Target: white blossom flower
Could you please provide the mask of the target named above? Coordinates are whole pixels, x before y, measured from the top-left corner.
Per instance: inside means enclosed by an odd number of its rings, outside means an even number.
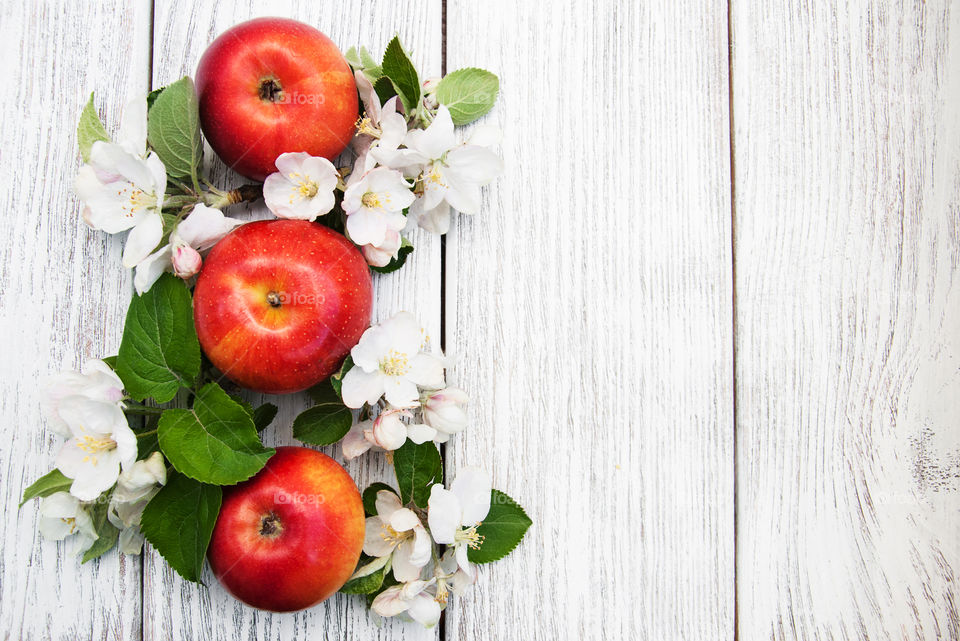
[[[115,490],[112,495],[108,513],[108,520],[120,530],[118,546],[123,554],[137,554],[141,552],[144,538],[139,528],[141,516],[147,504],[166,482],[167,474],[164,458],[160,452],[153,452],[148,458],[137,461],[131,466],[120,473]]]
[[[354,425],[341,441],[342,452],[345,460],[351,460],[361,455],[370,449],[373,445],[365,436],[366,431],[371,429],[373,424],[373,420],[366,420]]]
[[[392,568],[394,576],[398,581],[412,581],[419,578],[421,570],[431,558],[432,546],[429,535],[417,516],[411,509],[403,507],[397,495],[388,490],[382,490],[377,493],[376,502],[377,515],[366,518],[365,540],[363,550],[368,556],[381,557],[392,554]]]
[[[58,412],[61,418],[69,427],[72,437],[63,446],[56,459],[56,467],[67,477],[73,480],[70,493],[82,501],[92,501],[116,483],[121,467],[127,468],[136,460],[137,448],[136,436],[130,428],[122,409],[116,404],[94,400],[81,396],[73,396],[62,399]]]
[[[381,412],[373,422],[371,427],[364,431],[365,438],[374,445],[388,451],[396,450],[403,445],[407,438],[407,427],[400,417],[409,417],[411,413],[402,409],[389,409]]]
[[[449,228],[449,213],[451,208],[466,214],[476,213],[481,205],[480,189],[503,171],[503,160],[486,147],[473,143],[457,144],[453,122],[446,106],[440,104],[433,122],[425,129],[415,129],[408,132],[403,141],[408,153],[401,157],[382,158],[381,163],[397,169],[408,168],[413,164],[422,168],[419,180],[423,193],[410,207],[410,213],[425,230],[445,234]]]
[[[372,163],[368,162],[367,170],[377,163],[386,167],[401,170],[406,177],[413,178],[418,176],[423,165],[428,159],[414,149],[401,148],[408,134],[407,119],[398,111],[401,107],[399,98],[395,96],[384,105],[376,129],[369,132],[378,136],[370,145],[368,153]]]
[[[50,428],[58,434],[66,438],[72,435],[70,428],[60,416],[59,409],[63,399],[70,397],[83,397],[91,400],[119,404],[124,397],[123,383],[106,362],[96,359],[91,359],[84,362],[81,372],[73,371],[61,372],[49,377],[42,383],[41,410],[45,417]]]
[[[428,522],[433,540],[439,544],[453,545],[454,553],[458,565],[472,582],[475,578],[476,568],[468,561],[468,548],[478,548],[482,543],[482,538],[477,532],[477,527],[489,512],[491,496],[491,481],[488,473],[476,467],[463,467],[447,491],[441,484],[436,484],[432,487],[428,505]]]
[[[150,254],[159,243],[163,235],[162,219],[160,215],[166,189],[166,171],[162,162],[154,152],[146,153],[146,128],[147,108],[145,98],[141,97],[129,102],[124,111],[117,143],[98,141],[92,144],[88,163],[80,167],[73,187],[85,205],[83,218],[90,227],[113,234],[131,229],[123,254],[123,265],[129,268],[135,266]]]
[[[90,516],[86,508],[77,498],[66,492],[57,492],[46,497],[42,501],[39,509],[40,517],[38,527],[41,534],[45,539],[58,541],[74,535],[77,537],[76,553],[82,553],[89,549],[98,538]]]
[[[455,595],[460,596],[471,586],[476,583],[478,573],[475,565],[469,574],[459,567],[455,548],[448,547],[441,558],[439,565],[434,569],[437,576],[438,598],[442,594],[444,589],[449,588]]]
[[[426,423],[438,431],[438,442],[446,442],[449,436],[460,432],[466,427],[468,419],[464,405],[470,400],[468,396],[461,388],[449,387],[429,393],[422,402],[423,414]]]
[[[424,340],[420,325],[412,314],[401,312],[382,323],[366,330],[357,345],[350,351],[355,365],[345,375],[342,382],[342,397],[346,407],[359,408],[365,403],[374,404],[383,396],[395,408],[415,408],[419,403],[418,385],[435,389],[443,386],[443,364],[440,358],[420,350]]]
[[[361,251],[368,265],[379,267],[385,267],[394,259],[398,257],[403,240],[399,232],[388,228],[383,241],[378,245],[368,244],[361,246]]]
[[[367,245],[380,246],[385,242],[388,231],[399,232],[404,229],[407,223],[403,210],[410,206],[415,198],[410,186],[399,171],[383,167],[377,167],[352,180],[344,193],[343,208],[346,215],[346,229],[352,241],[359,245]]]
[[[312,156],[304,152],[282,153],[275,162],[278,172],[268,175],[263,184],[263,193],[266,205],[279,218],[298,219],[311,221],[331,210],[335,203],[334,191],[338,183],[339,175],[332,163],[325,158]]]
[[[390,587],[379,594],[371,604],[371,609],[380,616],[385,617],[404,615],[428,628],[432,628],[439,620],[442,608],[435,598],[428,592],[429,588],[435,584],[436,579],[432,578],[426,581],[422,580],[411,581],[404,584]]]
[[[149,290],[165,271],[172,271],[179,277],[186,279],[198,273],[203,262],[199,252],[208,250],[243,221],[225,216],[220,210],[198,202],[184,220],[178,223],[170,235],[170,242],[138,264],[133,282],[139,295]]]

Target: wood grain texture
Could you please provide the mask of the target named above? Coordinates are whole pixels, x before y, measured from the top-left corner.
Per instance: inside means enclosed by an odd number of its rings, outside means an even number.
[[[740,639],[959,639],[956,578],[960,562],[960,437],[956,414],[960,383],[960,217],[960,8],[949,0],[835,3],[809,3],[732,0],[737,315],[738,613]]]
[[[489,190],[479,215],[459,218],[447,241],[446,346],[457,362],[453,382],[471,393],[473,425],[447,445],[450,478],[465,463],[491,470],[496,485],[528,507],[534,523],[524,543],[509,557],[483,571],[476,590],[451,605],[446,624],[447,639],[731,639],[734,628],[732,290],[726,9],[707,0],[658,3],[574,0],[553,3],[447,0],[447,70],[476,64],[501,75],[501,98],[486,122],[502,127],[506,172]]]
[[[397,32],[412,54],[415,63],[424,73],[439,74],[441,61],[441,5],[439,0],[420,0],[360,2],[272,2],[267,6],[252,2],[199,3],[176,0],[156,0],[154,20],[153,81],[156,88],[187,74],[192,75],[205,48],[218,35],[234,24],[262,15],[280,15],[304,21],[326,33],[344,50],[351,46],[365,45],[378,55]],[[427,631],[415,624],[391,620],[378,629],[370,618],[362,597],[337,595],[320,606],[301,613],[279,615],[257,611],[242,605],[226,593],[208,570],[203,576],[208,588],[186,583],[173,573],[160,556],[151,552],[146,558],[144,593],[144,639],[164,640],[173,638],[238,640],[243,639],[390,639],[421,640],[437,638],[437,630]],[[375,275],[375,320],[381,320],[402,309],[414,312],[432,335],[440,337],[440,240],[422,232],[410,236],[416,248],[402,271],[391,275]],[[267,445],[295,444],[291,430],[292,419],[308,405],[305,394],[284,397],[248,395],[255,403],[266,399],[279,405],[280,412],[273,425],[263,433]],[[369,454],[345,466],[362,489],[375,480],[392,480],[392,471],[381,454]],[[236,186],[249,181],[228,170],[208,149],[206,165],[219,187]],[[231,210],[231,216],[256,218],[269,216],[261,202],[244,210]],[[338,446],[324,450],[342,462]]]
[[[150,2],[74,3],[47,1],[34,3],[3,3],[0,7],[0,69],[8,80],[0,98],[0,135],[5,143],[0,158],[0,282],[4,286],[0,304],[0,434],[4,444],[0,451],[0,514],[0,636],[13,640],[138,638],[140,634],[141,559],[111,553],[82,567],[72,542],[60,544],[44,541],[37,531],[38,501],[16,509],[24,488],[49,470],[64,439],[45,429],[39,410],[38,379],[61,369],[76,369],[84,359],[116,354],[132,281],[121,265],[121,240],[88,229],[80,219],[80,205],[70,188],[80,161],[74,132],[77,118],[91,91],[96,91],[98,108],[109,129],[115,132],[124,101],[148,87]]]

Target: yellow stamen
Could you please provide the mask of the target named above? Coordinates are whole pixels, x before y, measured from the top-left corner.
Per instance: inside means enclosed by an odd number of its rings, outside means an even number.
[[[409,370],[409,360],[407,354],[391,350],[388,356],[381,360],[379,364],[380,370],[385,374],[389,376],[404,376]]]

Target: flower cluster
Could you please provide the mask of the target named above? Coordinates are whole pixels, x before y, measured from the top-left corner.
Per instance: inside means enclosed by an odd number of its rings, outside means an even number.
[[[437,622],[451,592],[458,596],[477,581],[477,568],[468,558],[468,550],[480,548],[482,537],[476,530],[490,510],[491,484],[489,474],[477,468],[467,467],[461,470],[448,490],[441,484],[432,485],[427,510],[415,510],[401,505],[399,497],[390,490],[379,490],[376,496],[376,514],[367,518],[363,552],[373,559],[357,570],[354,577],[361,578],[381,569],[390,570],[398,584],[386,588],[373,599],[371,609],[382,617],[404,615],[430,628]],[[439,552],[440,545],[445,546],[445,551]]]
[[[139,531],[139,517],[147,503],[166,481],[166,466],[161,453],[155,452],[143,460],[138,460],[138,438],[129,425],[125,413],[123,383],[108,364],[101,360],[88,360],[81,371],[63,372],[48,379],[44,386],[42,409],[50,429],[67,439],[56,458],[56,470],[69,485],[69,489],[46,495],[41,506],[41,533],[47,538],[58,540],[76,534],[80,541],[78,548],[83,553],[98,539],[90,514],[95,504],[107,501],[109,521],[120,531],[120,548],[127,553],[139,553],[143,539]]]
[[[334,190],[343,189],[342,208],[347,236],[361,249],[369,265],[384,267],[397,258],[403,242],[401,232],[415,225],[433,233],[444,234],[448,231],[451,209],[467,214],[477,213],[480,206],[480,189],[503,171],[503,160],[488,148],[499,140],[499,134],[489,127],[480,127],[467,142],[458,142],[449,109],[443,104],[422,112],[417,118],[409,118],[403,113],[399,98],[395,96],[382,105],[372,84],[361,70],[355,74],[366,114],[358,123],[358,134],[353,146],[358,155],[345,183],[341,174],[329,161],[300,152],[282,154],[276,161],[277,172],[267,177],[263,187],[266,205],[277,217],[313,220],[333,210],[336,202]],[[431,123],[419,129],[425,115]]]
[[[341,392],[344,404],[349,408],[362,410],[362,415],[368,416],[373,408],[379,411],[374,418],[367,418],[354,425],[343,441],[344,458],[350,460],[374,447],[388,451],[399,449],[408,439],[418,444],[430,441],[442,443],[466,427],[467,419],[465,407],[469,399],[465,392],[455,387],[445,387],[444,359],[431,353],[429,339],[413,315],[407,312],[401,312],[382,323],[368,328],[351,352],[353,366],[343,376]]]
[[[149,290],[164,271],[171,271],[185,280],[199,272],[202,262],[201,252],[211,247],[242,221],[226,217],[220,211],[200,202],[192,203],[192,210],[166,215],[162,212],[166,202],[167,172],[164,164],[155,152],[147,150],[147,102],[145,97],[138,97],[127,104],[123,113],[117,142],[98,140],[92,143],[86,163],[80,167],[73,187],[84,204],[82,219],[92,228],[112,234],[130,230],[123,254],[123,266],[136,269],[134,284],[139,294]]]

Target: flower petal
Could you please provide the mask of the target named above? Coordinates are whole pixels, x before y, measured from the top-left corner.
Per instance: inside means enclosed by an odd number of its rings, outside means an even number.
[[[454,543],[456,531],[461,522],[462,512],[457,495],[446,489],[440,484],[436,484],[432,487],[430,497],[428,501],[428,521],[431,534],[435,542],[439,544],[450,544]]]
[[[148,257],[156,248],[163,236],[163,224],[161,216],[155,212],[149,214],[130,231],[123,253],[123,266],[131,269]]]
[[[149,256],[137,265],[134,278],[134,285],[137,293],[141,295],[150,289],[152,286],[168,268],[172,267],[171,261],[172,257],[172,246],[169,243]]]
[[[365,536],[363,548],[363,552],[369,556],[378,557],[390,554],[393,550],[394,544],[390,543],[383,537],[384,529],[384,523],[382,519],[376,516],[366,518],[365,532]]]
[[[461,524],[469,527],[481,522],[488,514],[490,506],[492,485],[490,475],[484,470],[471,466],[460,468],[456,478],[450,486],[450,491],[456,495],[462,510],[462,519]]]
[[[360,409],[364,403],[375,404],[384,393],[384,377],[379,371],[367,372],[356,366],[349,370],[343,378],[341,390],[343,403],[349,408]]]

